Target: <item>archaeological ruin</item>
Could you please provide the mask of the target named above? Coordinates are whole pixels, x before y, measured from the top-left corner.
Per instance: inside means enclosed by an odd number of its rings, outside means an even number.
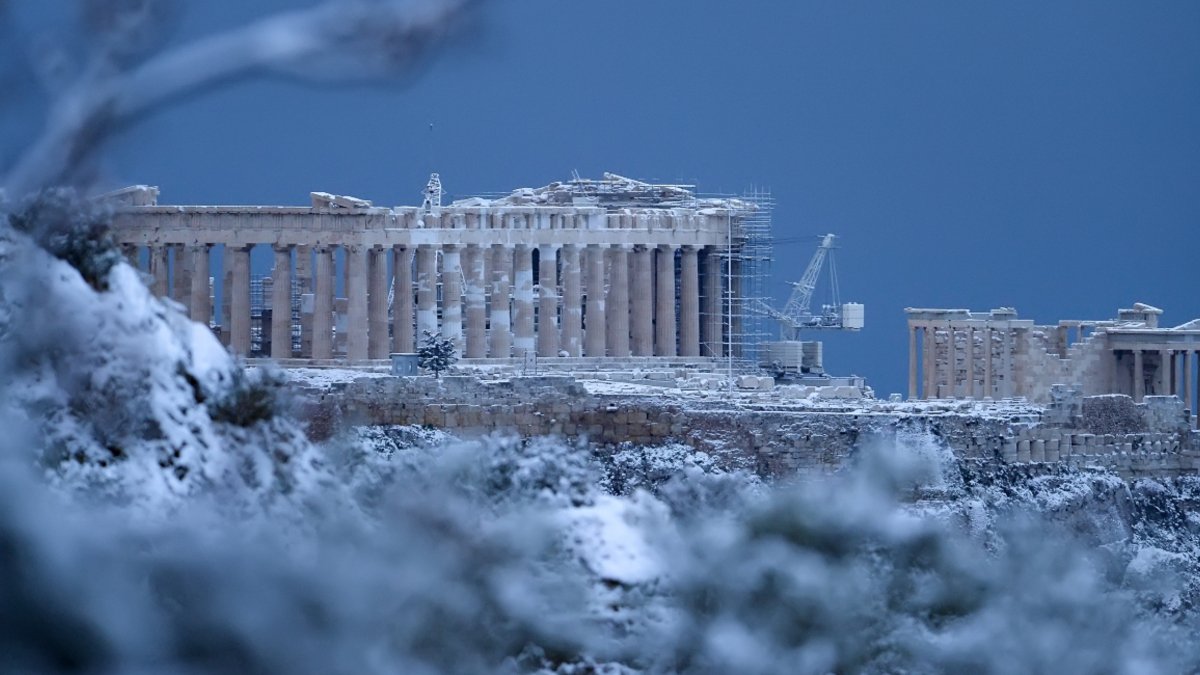
[[[159,204],[157,187],[135,186],[105,196],[115,206],[114,233],[131,261],[150,273],[155,293],[181,303],[192,319],[211,325],[234,353],[282,359],[366,361],[414,351],[426,330],[454,339],[465,359],[540,357],[717,357],[739,351],[743,266],[740,254],[751,236],[745,223],[756,212],[754,203],[736,198],[699,198],[689,186],[649,184],[606,173],[602,180],[575,179],[492,198],[470,198],[443,206],[440,179],[432,176],[422,206],[378,207],[365,200],[314,191],[308,206],[180,206]],[[257,246],[274,251],[270,278],[252,278],[251,251]],[[210,266],[223,274],[221,285],[211,282]]]

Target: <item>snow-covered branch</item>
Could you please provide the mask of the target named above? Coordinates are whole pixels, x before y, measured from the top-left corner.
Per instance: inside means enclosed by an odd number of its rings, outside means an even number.
[[[48,186],[73,183],[106,137],[150,110],[206,88],[248,74],[274,72],[327,74],[333,72],[347,77],[380,76],[397,72],[408,66],[447,33],[470,0],[329,0],[308,9],[277,14],[237,29],[209,36],[158,54],[130,67],[121,66],[112,48],[99,48],[72,84],[64,88],[52,103],[43,132],[25,151],[0,184],[13,197]],[[118,24],[118,35],[129,30],[128,24]]]

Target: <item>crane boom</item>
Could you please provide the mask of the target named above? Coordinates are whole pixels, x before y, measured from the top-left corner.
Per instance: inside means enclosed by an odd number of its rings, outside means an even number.
[[[822,241],[809,263],[800,281],[793,283],[793,292],[783,309],[781,313],[784,317],[788,317],[793,324],[801,322],[803,318],[812,315],[810,310],[812,297],[816,287],[817,280],[826,258],[834,243],[835,234],[828,234],[823,236]]]

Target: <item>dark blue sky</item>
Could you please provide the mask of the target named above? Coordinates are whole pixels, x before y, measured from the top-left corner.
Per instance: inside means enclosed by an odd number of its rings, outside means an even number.
[[[1160,305],[1173,325],[1200,315],[1200,232],[1200,2],[960,2],[876,2],[492,0],[464,41],[400,84],[350,87],[256,80],[215,91],[147,120],[116,147],[108,166],[115,182],[159,184],[164,201],[176,203],[305,203],[311,189],[352,194],[387,204],[415,203],[431,168],[454,196],[541,184],[570,175],[613,171],[638,178],[694,182],[707,191],[740,191],[752,185],[769,186],[777,201],[776,236],[837,232],[843,298],[867,303],[867,330],[828,341],[825,359],[835,370],[866,375],[881,395],[903,390],[906,368],[904,306],[1016,307],[1025,319],[1102,318],[1137,300]],[[291,2],[193,2],[179,27],[183,35],[233,24]],[[779,248],[772,287],[780,303],[813,250],[808,245]]]

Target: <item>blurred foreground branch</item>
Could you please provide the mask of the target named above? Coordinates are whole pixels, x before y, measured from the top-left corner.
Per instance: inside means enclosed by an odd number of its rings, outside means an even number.
[[[25,149],[10,171],[0,179],[0,189],[13,198],[50,186],[74,184],[105,139],[141,114],[212,85],[255,72],[285,72],[302,75],[379,76],[402,71],[444,37],[470,0],[328,0],[308,9],[275,14],[244,27],[205,37],[132,64],[119,43],[128,39],[129,22],[115,21],[106,46],[95,50],[73,80],[56,92],[42,134]],[[134,13],[143,22],[146,12]]]

